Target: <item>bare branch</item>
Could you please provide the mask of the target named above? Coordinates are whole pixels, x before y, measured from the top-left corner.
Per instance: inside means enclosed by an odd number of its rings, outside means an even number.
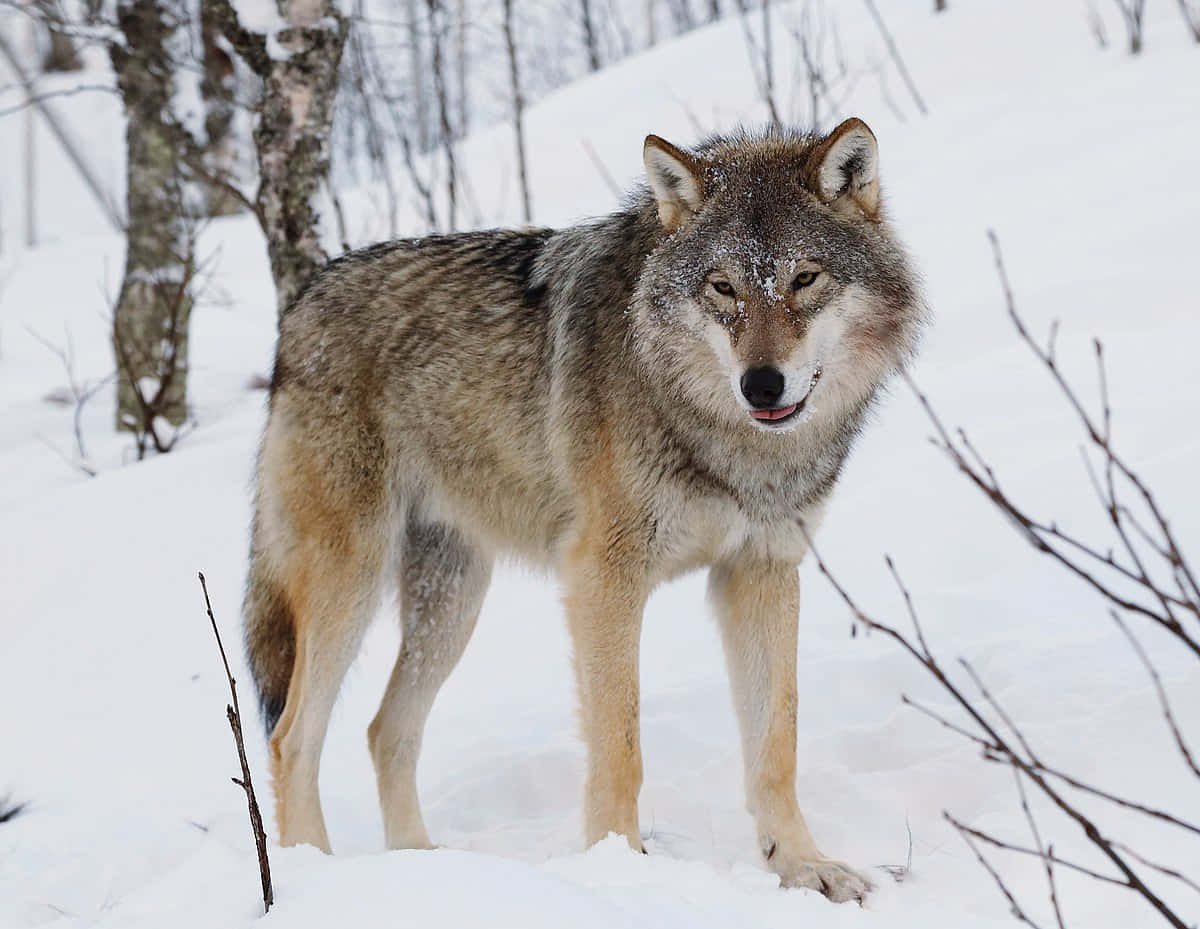
[[[232,702],[227,707],[226,713],[234,736],[241,769],[241,778],[232,778],[233,783],[242,788],[246,796],[251,824],[256,846],[265,911],[268,912],[273,902],[273,888],[266,845],[266,837],[260,810],[253,786],[245,748],[235,680],[231,672],[212,608],[204,574],[200,572],[198,576],[204,597],[206,610],[220,653],[229,686]]]

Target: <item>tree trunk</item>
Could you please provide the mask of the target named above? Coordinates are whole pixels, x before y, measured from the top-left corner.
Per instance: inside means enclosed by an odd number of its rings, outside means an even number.
[[[71,37],[61,30],[66,24],[64,15],[56,0],[34,0],[33,5],[47,29],[49,45],[42,63],[43,72],[70,72],[80,70],[83,66]]]
[[[450,114],[451,110],[443,51],[443,42],[448,32],[445,9],[443,0],[427,0],[430,34],[431,66],[439,119],[439,135],[444,149],[447,169],[446,187],[448,203],[447,210],[447,231],[454,231],[456,227],[457,197],[458,193],[456,160],[453,148],[454,133]]]
[[[684,34],[695,28],[695,21],[688,0],[670,0],[669,7],[674,22],[676,34]]]
[[[1200,42],[1200,10],[1193,10],[1188,0],[1178,0],[1180,11],[1184,18],[1187,27],[1193,38],[1196,42]]]
[[[218,41],[221,34],[220,24],[212,5],[202,2],[200,6],[200,19],[203,56],[203,72],[200,89],[205,108],[205,121],[204,158],[207,171],[216,178],[233,180],[236,151],[232,130],[235,108],[236,74],[233,61]],[[221,216],[238,212],[242,205],[226,189],[215,185],[208,185],[206,190],[207,212],[208,216]]]
[[[520,85],[517,51],[514,33],[512,11],[513,0],[503,0],[503,30],[509,63],[510,81],[513,98],[514,114],[514,126],[516,141],[518,168],[518,176],[522,200],[522,210],[523,220],[528,224],[531,219],[531,202],[528,182],[523,124],[524,101]]]
[[[257,204],[267,243],[280,314],[290,306],[314,272],[321,268],[328,258],[320,242],[317,198],[329,172],[329,141],[341,56],[349,25],[333,0],[279,0],[279,11],[287,25],[274,38],[287,55],[269,58],[259,120],[254,135],[260,174]]]
[[[469,58],[467,50],[468,34],[466,0],[457,0],[455,29],[456,41],[456,72],[458,114],[457,138],[465,138],[469,130],[469,95],[468,74]]]
[[[598,44],[598,39],[592,14],[591,0],[580,0],[581,23],[585,48],[588,60],[588,66],[591,71],[598,71],[601,66]]]
[[[191,227],[184,210],[186,183],[173,130],[170,110],[175,69],[169,51],[176,25],[186,21],[186,11],[167,0],[120,0],[116,17],[125,42],[110,44],[110,54],[127,116],[127,249],[124,275],[112,325],[118,372],[117,427],[144,436],[155,431],[158,416],[176,427],[186,421],[187,332],[192,300],[187,291],[191,258]]]
[[[416,144],[418,152],[423,154],[430,148],[429,113],[426,90],[421,29],[422,20],[418,7],[418,0],[406,0],[406,12],[409,30],[410,90],[412,97],[412,117],[416,127]]]

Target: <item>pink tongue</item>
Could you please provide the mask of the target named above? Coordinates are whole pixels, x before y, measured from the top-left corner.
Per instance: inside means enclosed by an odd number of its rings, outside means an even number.
[[[786,407],[770,410],[756,410],[750,411],[750,415],[756,419],[769,421],[783,418],[793,413],[797,407],[796,403]]]

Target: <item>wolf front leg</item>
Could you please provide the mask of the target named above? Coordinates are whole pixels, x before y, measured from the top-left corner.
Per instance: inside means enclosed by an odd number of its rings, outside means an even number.
[[[795,792],[797,699],[796,658],[798,639],[799,582],[797,565],[750,560],[733,560],[713,566],[709,579],[710,595],[718,616],[742,738],[748,808],[755,820],[760,847],[769,867],[779,875],[785,887],[804,887],[822,891],[831,901],[862,900],[871,886],[868,881],[845,865],[825,858],[816,847],[797,803]]]
[[[594,531],[584,528],[569,551],[564,570],[566,610],[574,647],[574,661],[580,697],[582,729],[589,756],[585,794],[585,836],[589,847],[612,832],[623,835],[634,850],[643,851],[638,822],[637,799],[643,779],[639,729],[639,640],[647,587],[644,556],[629,541],[637,532],[628,528],[624,520],[608,519]]]

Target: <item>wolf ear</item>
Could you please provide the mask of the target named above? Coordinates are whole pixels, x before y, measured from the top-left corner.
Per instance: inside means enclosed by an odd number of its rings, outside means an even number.
[[[865,122],[853,117],[844,121],[821,141],[810,156],[808,186],[824,202],[838,208],[848,207],[871,219],[879,217],[880,195],[878,176],[878,151],[875,136]]]
[[[700,208],[703,199],[701,187],[699,165],[694,157],[655,135],[648,135],[644,143],[643,158],[648,179],[657,204],[660,220],[667,231],[673,231]]]

